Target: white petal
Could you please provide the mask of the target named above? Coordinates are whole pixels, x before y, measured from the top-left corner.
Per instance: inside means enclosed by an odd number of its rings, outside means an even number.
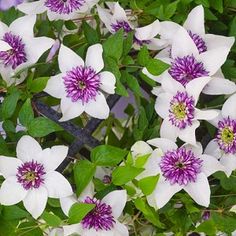
[[[12,49],[12,48],[9,44],[2,40],[0,40],[0,51],[6,51]]]
[[[29,190],[27,195],[23,201],[24,206],[29,213],[36,219],[42,214],[45,208],[47,203],[48,195],[46,188],[42,187],[38,188],[40,189],[33,189]]]
[[[162,208],[172,197],[175,193],[179,192],[182,188],[180,185],[176,184],[171,185],[168,181],[162,181],[158,180],[160,181],[158,182],[155,190],[154,191],[156,204],[157,208]]]
[[[102,54],[103,53],[103,49],[101,44],[95,44],[91,46],[90,46],[87,51],[85,65],[88,66],[92,67],[97,73],[101,71],[103,69],[104,65]]]
[[[27,190],[24,189],[22,185],[17,182],[17,180],[16,176],[12,176],[8,178],[2,183],[0,190],[0,204],[5,205],[14,205],[18,203],[24,199],[27,193]]]
[[[228,51],[233,46],[235,39],[234,37],[228,37],[220,35],[206,34],[203,39],[204,39],[205,42],[207,47],[207,50],[210,50],[221,47],[228,47]]]
[[[92,198],[94,196],[95,192],[94,185],[92,181],[91,180],[79,196],[78,199],[78,201],[84,201],[86,197],[90,197]]]
[[[206,147],[204,151],[204,153],[212,156],[216,158],[217,159],[218,159],[222,156],[221,151],[217,143],[216,139],[214,139],[210,141]]]
[[[44,181],[45,187],[46,187],[48,192],[48,196],[52,198],[61,198],[69,196],[73,194],[73,192],[69,182],[68,181],[63,175],[55,171],[51,171],[45,175],[45,179]]]
[[[118,21],[124,21],[128,22],[125,10],[122,8],[118,2],[116,2],[114,6],[113,19],[113,20]]]
[[[63,45],[61,45],[59,52],[58,59],[59,67],[61,72],[65,72],[70,70],[74,67],[79,66],[84,66],[84,62],[82,58],[69,48]]]
[[[218,110],[218,116],[211,120],[208,120],[209,123],[216,127],[218,127],[218,122],[223,119],[223,118],[222,114],[220,110]]]
[[[196,203],[203,206],[208,207],[210,202],[210,188],[207,177],[206,176],[204,173],[199,173],[195,182],[188,183],[185,187],[184,185],[184,189],[191,197]]]
[[[173,125],[171,123],[169,120],[168,116],[166,119],[164,119],[161,125],[160,132],[160,137],[163,138],[169,139],[173,141],[174,142],[175,142],[177,137],[178,137],[179,129]]]
[[[179,138],[183,141],[190,144],[195,145],[196,145],[196,141],[195,132],[196,128],[198,128],[200,124],[200,122],[198,121],[194,121],[191,126],[188,126],[184,129],[180,130],[179,134]]]
[[[79,100],[75,102],[72,102],[71,99],[72,98],[70,98],[65,97],[61,99],[61,110],[63,115],[61,119],[58,121],[67,121],[76,117],[80,116],[83,112],[85,108],[85,106],[81,103],[83,102]]]
[[[33,31],[34,25],[36,21],[36,15],[28,15],[18,18],[14,21],[13,21],[9,27],[9,30],[14,33],[14,34],[19,35],[24,38],[25,37],[34,37],[34,35]]]
[[[185,143],[185,144],[181,146],[186,148],[184,149],[191,150],[194,154],[194,155],[198,157],[200,155],[202,155],[203,150],[202,146],[200,142],[196,142],[196,145],[193,146],[193,145]]]
[[[178,91],[180,92],[184,92],[185,90],[186,89],[182,86],[183,85],[174,79],[169,75],[169,76],[162,80],[161,84],[163,89],[167,92],[172,94],[175,95]]]
[[[204,19],[204,10],[202,5],[200,5],[192,9],[192,10],[188,15],[188,16],[183,26],[188,30],[189,30],[193,33],[198,34],[200,36],[204,35],[205,34]]]
[[[178,148],[178,146],[172,141],[168,139],[164,138],[156,138],[149,140],[146,142],[156,147],[158,147],[164,152],[168,151],[169,150],[173,150]]]
[[[184,28],[180,28],[176,33],[175,37],[173,41],[171,52],[172,58],[182,57],[190,55],[196,56],[199,54],[198,51],[198,50],[195,44],[191,38],[188,33]]]
[[[222,156],[220,160],[220,162],[225,168],[225,172],[228,178],[231,174],[233,170],[234,171],[236,168],[236,159],[235,155],[227,154],[226,154]]]
[[[202,154],[204,155],[200,155],[199,158],[203,160],[203,164],[201,170],[206,174],[204,175],[209,176],[218,171],[222,171],[226,170],[224,168],[216,158],[210,155]]]
[[[150,42],[147,44],[146,45],[149,50],[158,50],[162,49],[168,45],[168,44],[167,40],[156,38],[150,39]],[[170,52],[168,55],[169,57]]]
[[[127,199],[127,194],[126,190],[116,190],[107,194],[101,201],[111,206],[112,210],[112,214],[116,220],[119,216],[120,216],[125,206]]]
[[[2,39],[4,34],[9,31],[8,27],[5,23],[1,22],[0,23],[0,38]]]
[[[225,95],[231,94],[236,92],[236,85],[234,82],[224,78],[218,78],[212,77],[212,81],[211,79],[209,82],[204,88],[202,92],[205,94],[212,95],[216,95],[227,94]]]
[[[142,141],[138,141],[133,145],[132,145],[131,149],[132,155],[133,157],[140,156],[150,153],[152,153],[153,150],[152,149],[146,142]]]
[[[69,215],[69,211],[72,205],[77,202],[76,196],[74,193],[73,195],[68,197],[58,199],[60,200],[60,202],[61,208],[65,215],[67,216]]]
[[[47,9],[44,5],[44,0],[39,0],[41,1],[29,2],[30,3],[26,2],[21,4],[16,7],[22,12],[26,14],[40,14],[47,10]]]
[[[155,86],[157,87],[153,87],[152,92],[151,90],[152,94],[154,94],[155,96],[159,96],[159,94],[164,93],[164,91],[162,87],[160,86]]]
[[[5,178],[12,176],[15,176],[17,172],[17,168],[23,164],[22,161],[17,158],[10,157],[0,156],[0,172],[3,176]]]
[[[199,56],[199,60],[203,62],[204,67],[206,71],[208,71],[210,76],[215,74],[225,62],[229,51],[227,47],[219,47],[221,48],[211,49],[213,50],[208,50],[205,52],[200,54]]]
[[[174,22],[170,21],[164,21],[160,22],[161,27],[161,31],[160,32],[161,38],[167,39],[171,41],[175,38],[176,33],[179,29],[180,27],[181,29],[181,26]]]
[[[17,157],[24,162],[31,161],[36,158],[34,157],[41,152],[42,152],[42,149],[38,142],[33,138],[27,135],[24,135],[18,142],[16,148]]]
[[[212,109],[210,110],[202,110],[195,108],[195,119],[202,120],[211,120],[217,117],[218,116],[220,111]]]
[[[163,118],[163,119],[167,117],[168,117],[169,114],[170,102],[172,98],[171,94],[167,93],[160,93],[157,98],[155,104],[155,110],[159,116]]]
[[[62,98],[66,96],[65,85],[64,87],[63,79],[63,75],[61,72],[60,74],[50,77],[44,90],[45,92],[54,97],[58,98]]]
[[[193,96],[193,97],[195,101],[195,105],[196,105],[199,98],[199,96],[205,86],[211,79],[210,77],[200,77],[190,81],[186,86],[186,90],[189,95]]]
[[[99,73],[100,77],[100,81],[101,83],[100,88],[104,91],[109,94],[113,94],[115,93],[115,89],[116,79],[114,75],[110,72],[106,71],[102,71],[104,72]]]
[[[28,63],[35,64],[38,60],[42,55],[45,52],[49,49],[51,48],[55,41],[53,39],[46,37],[39,37],[35,38],[31,38],[31,39],[26,41],[27,44],[26,45],[27,47],[26,48],[28,56],[27,55]]]
[[[110,31],[112,31],[112,27],[111,26],[112,22],[111,21],[111,17],[112,17],[108,10],[106,9],[101,8],[98,4],[97,6],[97,10],[100,20],[105,24],[106,28]]]
[[[127,227],[123,224],[119,223],[121,222],[116,221],[116,222],[113,229],[114,235],[112,236],[129,236],[129,232]]]
[[[44,149],[37,157],[44,166],[46,172],[48,172],[57,168],[67,156],[68,151],[68,147],[63,145],[58,145],[50,148]]]
[[[222,116],[226,118],[229,116],[232,119],[236,119],[236,105],[235,107],[236,101],[236,94],[235,94],[231,96],[230,96],[223,105],[222,110]]]
[[[160,24],[159,20],[155,20],[154,22],[146,26],[140,28],[136,28],[135,31],[135,37],[139,39],[140,40],[149,40],[155,37],[160,31]]]
[[[73,225],[69,225],[63,226],[64,236],[68,236],[74,233],[82,234],[83,233],[83,229],[81,224],[71,224]]]
[[[98,93],[94,100],[90,100],[86,105],[85,103],[85,112],[89,114],[91,116],[100,119],[106,119],[109,115],[110,110],[108,105],[107,104],[105,97],[102,93]]]

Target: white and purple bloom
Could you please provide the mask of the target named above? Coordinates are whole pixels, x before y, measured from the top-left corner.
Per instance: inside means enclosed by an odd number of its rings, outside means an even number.
[[[9,27],[2,22],[0,22],[0,28],[1,26],[0,35],[0,72],[3,79],[10,85],[15,82],[16,83],[20,83],[25,79],[25,75],[21,74],[21,79],[14,78],[15,73],[36,63],[42,54],[52,46],[55,40],[47,37],[34,37],[33,28],[36,21],[36,16],[25,16],[17,19],[11,23]]]
[[[7,10],[12,7],[15,6],[16,6],[24,1],[22,0],[1,0],[0,3],[0,10],[4,10],[3,11]]]
[[[102,57],[103,49],[101,44],[96,44],[88,47],[85,63],[82,58],[70,49],[61,44],[58,58],[59,62],[59,66],[61,73],[50,78],[44,91],[53,96],[61,99],[61,110],[63,115],[60,121],[64,121],[72,119],[81,115],[84,111],[91,116],[101,119],[106,119],[109,115],[109,108],[107,104],[105,96],[101,93],[101,89],[107,93],[112,94],[115,92],[115,84],[116,80],[114,75],[110,72],[106,71],[101,71],[104,66],[103,58]]]
[[[109,31],[114,34],[114,32],[115,34],[118,30],[123,29],[125,34],[129,32],[134,31],[134,40],[133,38],[135,48],[139,48],[143,45],[146,45],[149,49],[154,50],[161,49],[165,45],[165,41],[155,38],[158,34],[160,31],[160,24],[159,20],[156,20],[152,23],[146,26],[139,28],[134,25],[128,18],[125,11],[120,5],[117,1],[112,8],[111,10],[101,8],[100,6],[97,6],[98,13],[99,17]]]
[[[171,78],[167,78],[162,81],[162,90],[157,97],[155,105],[155,109],[158,115],[164,119],[161,125],[160,132],[161,137],[171,139],[169,140],[176,141],[177,136],[183,141],[190,144],[195,145],[196,143],[195,131],[198,126],[199,128],[200,122],[197,120],[209,120],[214,119],[220,113],[216,110],[201,110],[196,107],[200,94],[204,86],[209,82],[210,78],[208,77],[202,77],[195,80],[190,81],[185,87],[179,82]]]
[[[236,111],[235,107],[236,101],[236,93],[235,95],[230,96],[223,105],[221,112],[214,120],[210,121],[217,129],[216,138],[210,141],[205,150],[205,153],[216,157],[225,168],[225,172],[227,176],[231,175],[232,171],[236,169]]]
[[[147,197],[148,203],[156,209],[162,208],[171,198],[176,193],[182,190],[182,189],[186,191],[197,204],[208,207],[210,200],[210,188],[207,177],[216,172],[224,170],[224,167],[218,162],[216,158],[202,153],[202,146],[198,142],[196,146],[188,145],[186,144],[180,147],[170,140],[161,138],[156,138],[146,142],[158,148],[153,151],[153,152],[148,160],[152,160],[152,164],[148,166],[150,171],[154,171],[158,174],[160,174],[159,180],[152,194]],[[161,156],[156,154],[157,151],[162,152]]]
[[[127,194],[125,190],[116,190],[109,193],[102,199],[97,199],[93,196],[94,194],[93,184],[91,182],[86,188],[78,200],[73,196],[68,198],[64,198],[60,200],[62,209],[67,216],[70,208],[73,204],[77,202],[81,202],[91,204],[95,204],[95,208],[86,215],[79,224],[68,225],[63,227],[64,235],[67,236],[76,233],[80,235],[87,236],[95,236],[116,235],[129,236],[128,230],[125,225],[121,224],[118,220],[118,218],[121,214],[125,206],[127,199]]]
[[[48,17],[50,21],[62,19],[63,20],[70,20],[74,19],[78,17],[82,14],[85,14],[90,11],[93,6],[99,1],[97,0],[62,0],[41,0],[32,2],[24,3],[23,3],[18,6],[18,9],[24,13],[29,15],[34,14],[40,14],[44,12],[47,12]]]
[[[17,144],[16,150],[17,158],[2,156],[0,156],[0,171],[5,179],[0,188],[0,203],[7,206],[16,204],[22,201],[26,209],[34,218],[38,218],[43,212],[46,206],[48,197],[55,198],[60,198],[69,196],[73,193],[70,184],[65,177],[55,170],[67,156],[68,151],[68,147],[62,145],[50,147],[43,150],[37,141],[31,137],[26,135],[21,138]]]
[[[171,49],[163,49],[166,50],[157,54],[155,58],[162,60],[169,64],[170,64],[170,68],[157,77],[149,73],[145,67],[142,72],[155,81],[160,82],[167,77],[171,77],[186,87],[186,84],[195,79],[208,76],[212,78],[208,83],[203,90],[203,93],[214,95],[221,94],[230,94],[236,91],[236,87],[235,83],[231,81],[224,78],[220,70],[221,67],[224,63],[230,50],[229,45],[225,44],[221,44],[215,48],[213,47],[203,52],[200,52],[197,46],[187,31],[183,28],[179,27],[175,33],[175,37],[172,43]]]

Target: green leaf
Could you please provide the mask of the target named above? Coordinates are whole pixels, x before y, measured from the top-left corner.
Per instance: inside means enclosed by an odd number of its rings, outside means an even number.
[[[2,107],[2,118],[5,119],[10,118],[13,114],[16,108],[17,103],[20,97],[20,92],[16,89],[14,89],[11,94],[4,98],[6,99],[3,100]]]
[[[116,88],[115,90],[116,94],[127,97],[129,97],[129,95],[125,87],[121,82],[119,78],[116,78]]]
[[[100,166],[115,166],[121,162],[128,153],[128,151],[115,147],[108,145],[102,145],[95,147],[91,152],[91,161]]]
[[[149,176],[142,179],[138,182],[138,185],[139,187],[146,196],[151,194],[154,190],[159,179],[159,175],[155,176]]]
[[[49,134],[54,132],[63,130],[59,125],[52,121],[47,118],[43,117],[37,117],[30,122],[28,126],[28,131],[31,136],[36,137],[43,137]]]
[[[86,40],[87,40],[88,44],[90,44],[90,45],[98,43],[100,40],[100,38],[97,31],[91,27],[88,23],[85,22],[87,21],[83,21],[82,26]]]
[[[208,234],[206,235],[212,236],[216,235],[216,227],[213,220],[208,220],[203,222],[196,228],[196,232],[202,232]]]
[[[67,20],[69,21],[65,21],[65,27],[70,30],[74,30],[78,28],[76,24],[71,20]]]
[[[133,32],[129,32],[127,35],[127,36],[124,41],[123,46],[123,56],[127,55],[131,49],[133,44]]]
[[[82,160],[77,163],[76,164],[74,168],[74,177],[77,189],[76,190],[77,195],[79,196],[88,184],[92,179],[95,173],[96,169],[96,165],[87,160]]]
[[[28,127],[28,126],[30,123],[34,118],[34,113],[31,105],[31,101],[29,97],[25,102],[20,110],[19,115],[19,119],[20,123],[26,127]]]
[[[30,82],[30,85],[29,90],[34,93],[37,93],[43,91],[43,90],[46,86],[49,79],[49,77],[40,77],[38,78],[33,80],[31,84]]]
[[[135,167],[140,168],[142,168],[144,166],[148,159],[151,154],[150,153],[145,155],[139,156],[137,157],[135,161]]]
[[[149,59],[149,54],[148,50],[146,46],[143,46],[140,50],[138,54],[138,56],[137,60],[140,65],[146,67],[148,65]]]
[[[165,9],[165,17],[168,19],[172,17],[175,13],[177,8],[177,6],[179,2],[179,0],[176,1],[171,3],[167,5],[167,7]]]
[[[223,7],[223,0],[210,0],[210,4],[212,7],[213,8],[219,12],[219,13],[223,13],[224,8]]]
[[[69,211],[69,221],[68,219],[69,224],[73,224],[78,223],[93,209],[96,205],[94,204],[80,203],[77,203],[73,204]]]
[[[123,30],[121,29],[115,34],[110,36],[103,44],[104,53],[105,55],[113,58],[118,61],[121,58],[123,50]]]
[[[59,225],[63,222],[62,221],[58,216],[53,214],[54,213],[50,213],[45,211],[42,216],[42,217],[49,226],[56,227],[61,226]]]
[[[143,131],[147,128],[149,123],[147,118],[146,115],[145,109],[142,107],[140,107],[139,110],[139,115],[138,124],[138,128]]]
[[[138,198],[134,200],[135,207],[143,213],[145,218],[158,228],[165,228],[164,224],[163,224],[160,222],[158,214],[143,200],[139,198]]]
[[[127,72],[128,71],[123,71],[122,76],[125,76],[128,87],[136,94],[142,97],[143,96],[141,91],[140,86],[138,82],[137,78],[136,78],[132,75]]]
[[[236,36],[236,15],[231,22],[230,24],[230,28],[229,35],[232,36]]]
[[[25,218],[29,216],[29,213],[26,211],[21,209],[20,207],[16,206],[12,205],[14,206],[4,206],[2,210],[1,214],[4,220],[8,220],[9,221],[14,220],[21,219]]]
[[[118,185],[118,186],[123,185],[132,180],[141,173],[144,169],[142,168],[138,168],[130,166],[120,166],[115,169],[112,174],[112,180],[113,184]]]
[[[10,120],[5,120],[2,125],[2,126],[5,131],[6,132],[10,132],[15,133],[15,127],[14,123]]]
[[[159,75],[165,71],[171,66],[167,64],[166,63],[158,59],[150,59],[146,67],[147,67],[147,70],[153,75],[157,75],[155,76]]]

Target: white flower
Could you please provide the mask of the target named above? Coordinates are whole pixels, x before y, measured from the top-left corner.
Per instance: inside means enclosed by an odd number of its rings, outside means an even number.
[[[155,138],[146,142],[156,147],[156,148],[151,155],[148,161],[151,160],[153,164],[149,165],[149,171],[155,172],[160,174],[159,180],[152,194],[147,197],[148,203],[156,209],[162,208],[171,198],[176,193],[183,189],[189,194],[194,201],[203,206],[208,207],[210,200],[210,188],[207,177],[218,171],[224,170],[224,167],[213,157],[202,153],[202,147],[200,143],[195,146],[185,144],[179,148],[175,143],[167,139],[159,138]],[[159,155],[160,151],[164,154]]]
[[[68,215],[69,210],[72,205],[77,202],[82,202],[96,205],[94,209],[86,215],[80,223],[66,226],[63,227],[64,233],[65,236],[76,233],[82,236],[104,236],[108,235],[127,236],[129,235],[128,230],[125,225],[121,224],[118,220],[118,218],[121,214],[125,206],[127,199],[127,194],[125,190],[116,190],[111,192],[106,195],[103,199],[99,200],[93,197],[94,194],[92,184],[90,183],[79,198],[77,201],[74,195],[69,198],[65,198],[61,199],[61,206],[65,214]]]
[[[71,1],[51,0],[40,0],[38,1],[28,2],[18,5],[18,9],[24,13],[27,14],[40,14],[44,12],[47,12],[48,17],[50,21],[62,19],[63,20],[70,20],[74,19],[78,17],[82,14],[84,14],[90,11],[91,9],[99,0],[75,0]]]
[[[127,33],[130,32],[134,30],[134,47],[138,49],[140,46],[145,45],[150,49],[152,50],[156,50],[164,47],[164,46],[166,42],[157,38],[155,38],[160,31],[160,24],[159,20],[156,20],[152,23],[146,26],[139,28],[134,26],[128,19],[125,10],[120,6],[118,2],[117,1],[111,9],[112,15],[109,10],[101,8],[100,6],[97,6],[98,13],[99,17],[109,31],[114,34],[116,32],[120,29],[122,28],[126,34]]]
[[[0,203],[3,205],[13,205],[23,201],[24,206],[29,213],[35,218],[38,218],[43,212],[46,206],[48,197],[55,198],[60,198],[69,196],[73,193],[70,185],[66,178],[56,171],[55,170],[67,156],[68,147],[60,145],[61,146],[54,146],[51,148],[42,149],[37,141],[31,137],[26,135],[21,138],[17,144],[16,150],[17,158],[13,158],[4,156],[0,156],[0,171],[5,179],[0,188]]]
[[[158,76],[150,74],[145,67],[142,72],[155,81],[160,82],[167,77],[171,77],[180,82],[185,86],[189,81],[200,78],[200,77],[209,76],[212,78],[203,90],[204,93],[213,95],[222,94],[231,94],[236,91],[236,87],[235,83],[229,80],[225,79],[223,75],[220,70],[221,67],[224,63],[230,50],[230,45],[225,44],[221,44],[217,47],[212,47],[205,51],[200,53],[196,45],[192,39],[187,31],[183,28],[179,27],[177,31],[175,31],[175,36],[172,42],[171,49],[165,49],[155,56],[155,58],[159,59],[166,62],[166,63],[170,64],[170,68]]]
[[[200,122],[197,120],[210,120],[215,118],[218,114],[218,110],[201,110],[196,107],[200,94],[204,86],[209,82],[210,78],[208,77],[202,77],[191,81],[187,84],[185,88],[182,84],[171,78],[166,77],[162,82],[162,89],[163,91],[158,94],[155,105],[155,109],[158,115],[164,119],[161,125],[160,129],[160,133],[161,137],[171,139],[169,140],[176,141],[177,136],[183,141],[190,144],[195,145],[196,143],[195,131],[198,126],[199,128]]]
[[[52,46],[55,40],[47,37],[34,37],[33,28],[36,21],[36,16],[25,16],[17,19],[11,23],[9,27],[1,21],[0,24],[0,72],[3,79],[10,85],[15,82],[18,84],[25,79],[26,75],[22,73],[20,79],[12,78],[14,75],[22,69],[26,68],[36,63],[42,54]]]
[[[109,109],[104,95],[99,91],[102,90],[112,95],[115,91],[115,76],[110,72],[106,71],[100,72],[104,66],[102,55],[103,50],[101,44],[95,44],[88,48],[85,62],[75,52],[61,44],[58,58],[59,62],[59,66],[61,73],[50,78],[44,91],[54,97],[61,99],[61,108],[63,116],[59,121],[65,121],[77,117],[85,111],[87,113],[91,116],[101,119],[106,119],[109,115]]]
[[[215,139],[209,142],[205,150],[205,153],[216,157],[225,168],[225,172],[228,177],[231,175],[232,171],[236,169],[236,105],[236,93],[235,95],[230,96],[223,105],[222,109],[219,115],[213,120],[208,122],[213,124],[217,129],[217,133]]]

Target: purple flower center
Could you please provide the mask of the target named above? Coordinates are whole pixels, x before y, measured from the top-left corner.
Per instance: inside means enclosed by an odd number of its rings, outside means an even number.
[[[195,44],[199,52],[199,54],[200,54],[207,51],[207,47],[205,42],[202,37],[201,37],[197,34],[193,33],[189,30],[188,32],[190,37],[191,37]]]
[[[50,11],[61,14],[69,14],[80,9],[83,5],[85,2],[85,0],[46,0],[44,5],[49,8]]]
[[[194,105],[194,101],[193,97],[188,95],[187,92],[179,92],[179,90],[175,96],[174,95],[170,103],[169,116],[169,120],[170,120],[172,124],[181,129],[183,129],[187,126],[191,126],[192,125],[192,121],[194,117],[194,113],[195,109]]]
[[[14,69],[19,65],[27,61],[25,50],[25,44],[23,44],[22,39],[20,36],[15,35],[10,32],[6,33],[5,33],[2,40],[9,44],[11,47],[12,48],[6,51],[0,51],[0,59],[5,66],[11,66],[13,70]]]
[[[223,120],[218,122],[218,128],[216,138],[216,140],[218,144],[220,149],[227,153],[235,154],[236,152],[236,120],[231,119],[228,117],[229,118],[224,118]]]
[[[123,28],[124,32],[127,33],[132,31],[132,29],[127,21],[116,21],[116,23],[111,24],[112,29],[115,33],[116,32],[122,28]]]
[[[197,158],[191,150],[187,150],[183,147],[179,148],[176,148],[178,149],[171,151],[167,151],[162,158],[161,163],[160,161],[160,166],[163,176],[172,184],[186,185],[190,182],[195,182],[198,174],[199,173],[201,172],[202,163],[201,159]]]
[[[152,42],[149,40],[139,40],[134,34],[134,40],[133,38],[134,42],[135,43],[140,46],[147,45],[145,44],[149,44]]]
[[[175,58],[171,64],[171,68],[169,70],[170,75],[184,86],[189,82],[194,79],[205,76],[209,76],[209,72],[205,70],[204,66],[202,62],[198,62],[193,55],[189,55],[181,58],[179,57]]]
[[[66,75],[63,77],[66,90],[67,94],[67,97],[70,97],[73,102],[75,102],[79,100],[81,100],[83,104],[88,102],[92,99],[96,99],[95,98],[98,93],[98,90],[100,86],[100,75],[96,73],[96,71],[92,68],[90,67],[78,66],[71,70],[66,72]]]
[[[23,163],[22,165],[18,167],[18,171],[16,175],[18,182],[22,184],[23,187],[27,190],[34,188],[39,188],[44,182],[44,176],[46,173],[44,170],[44,166],[36,161],[32,160],[33,161]]]
[[[87,214],[81,222],[84,229],[95,229],[96,231],[101,230],[107,230],[105,231],[111,230],[114,226],[115,221],[113,216],[112,214],[112,210],[111,206],[101,202],[102,201],[95,198],[86,197],[85,201],[83,202],[90,204],[94,204],[96,205],[94,209]]]
[[[105,184],[110,184],[111,182],[111,176],[107,175],[106,174],[103,178],[102,182]]]

